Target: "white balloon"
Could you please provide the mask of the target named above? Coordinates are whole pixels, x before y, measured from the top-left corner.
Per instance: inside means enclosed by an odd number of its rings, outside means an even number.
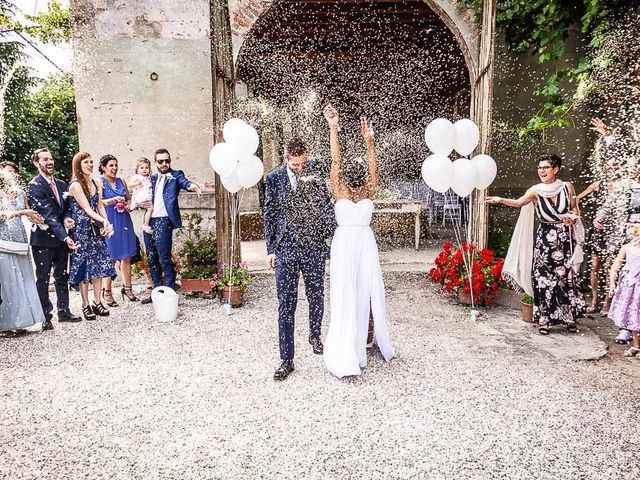
[[[476,181],[476,173],[474,165],[471,160],[464,158],[459,158],[453,162],[453,179],[451,188],[460,197],[466,197],[472,192],[475,187]]]
[[[243,188],[238,178],[238,173],[236,169],[230,176],[221,178],[221,181],[225,189],[230,193],[236,193]]]
[[[469,119],[462,119],[455,122],[454,127],[456,131],[455,149],[461,156],[468,156],[473,152],[479,143],[480,135],[479,129],[475,122]]]
[[[243,158],[239,161],[236,173],[240,184],[245,188],[250,188],[257,184],[262,179],[264,171],[264,167],[262,161],[256,156],[253,155],[248,157]]]
[[[442,118],[438,118],[429,123],[425,131],[425,141],[430,150],[435,154],[448,155],[451,153],[454,147],[456,138],[456,130],[453,124],[449,120]]]
[[[472,162],[476,173],[476,183],[475,187],[480,190],[483,190],[489,187],[495,179],[497,174],[497,166],[495,160],[490,156],[483,153],[472,158]]]
[[[211,151],[209,157],[210,164],[213,170],[221,177],[227,177],[234,173],[237,167],[238,161],[238,152],[233,146],[222,142],[214,146]]]
[[[260,138],[255,128],[248,124],[245,128],[245,135],[243,144],[237,147],[243,155],[253,155],[257,152],[260,142]]]
[[[223,135],[225,142],[234,146],[235,146],[241,156],[254,155],[259,147],[260,140],[259,136],[255,128],[238,118],[234,118],[226,122],[223,128]]]
[[[245,127],[248,124],[241,119],[237,118],[232,118],[226,122],[223,126],[223,137],[226,143],[233,143],[233,141],[240,136],[242,131]]]
[[[427,185],[434,190],[441,193],[445,193],[451,186],[451,182],[453,175],[453,168],[451,160],[445,155],[435,154],[430,156],[423,162],[422,169],[422,177]]]

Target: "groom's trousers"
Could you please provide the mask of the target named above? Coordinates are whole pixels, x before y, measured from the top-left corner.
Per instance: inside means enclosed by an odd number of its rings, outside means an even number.
[[[309,304],[309,328],[311,337],[320,337],[322,321],[324,310],[324,279],[326,255],[322,248],[310,248],[294,247],[286,250],[286,254],[277,254],[275,270],[276,283],[279,305],[279,343],[281,360],[293,360],[295,351],[294,338],[295,315],[298,297],[298,285],[301,272],[303,277],[307,299]]]

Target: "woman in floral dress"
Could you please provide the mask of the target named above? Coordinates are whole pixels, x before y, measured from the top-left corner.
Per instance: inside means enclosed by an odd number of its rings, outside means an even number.
[[[116,275],[104,237],[112,234],[113,230],[108,220],[102,201],[102,184],[94,181],[91,177],[93,166],[93,160],[87,152],[79,152],[73,157],[72,164],[73,179],[69,186],[71,216],[76,224],[72,236],[78,247],[71,255],[70,285],[75,288],[79,288],[82,297],[83,309],[83,314],[86,320],[96,320],[96,315],[108,316],[110,311],[101,303],[100,296],[102,285],[102,279],[108,277],[115,278]],[[93,305],[89,304],[89,282],[93,288]]]
[[[578,287],[580,266],[583,258],[582,245],[584,232],[575,200],[575,192],[573,184],[556,179],[561,166],[561,159],[555,155],[544,155],[538,159],[538,173],[541,183],[531,187],[520,199],[506,199],[498,197],[488,197],[487,203],[504,205],[521,209],[521,213],[511,242],[503,270],[503,275],[534,297],[534,322],[538,324],[539,334],[547,335],[551,324],[565,324],[569,332],[577,332],[576,319],[582,314],[585,304],[583,296]],[[532,245],[534,220],[537,213],[539,224],[535,237],[535,246]]]

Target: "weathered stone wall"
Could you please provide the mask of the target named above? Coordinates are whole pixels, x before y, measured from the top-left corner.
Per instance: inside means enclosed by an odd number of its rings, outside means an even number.
[[[213,143],[212,66],[210,32],[210,0],[72,0],[71,9],[74,21],[74,73],[81,149],[89,151],[96,159],[108,152],[118,157],[124,176],[133,174],[136,159],[141,156],[152,159],[154,149],[166,147],[172,154],[174,168],[183,169],[189,177],[202,184],[212,179],[212,173],[208,165],[208,153]]]

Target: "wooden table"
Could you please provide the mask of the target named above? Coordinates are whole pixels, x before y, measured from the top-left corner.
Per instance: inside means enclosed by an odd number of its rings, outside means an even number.
[[[384,218],[397,216],[401,217],[406,216],[413,217],[414,241],[415,250],[419,249],[421,222],[421,203],[413,200],[374,200],[374,217],[380,217]],[[380,222],[375,222],[379,226]],[[379,232],[383,235],[384,235],[384,232]],[[380,226],[377,230],[381,230]]]

